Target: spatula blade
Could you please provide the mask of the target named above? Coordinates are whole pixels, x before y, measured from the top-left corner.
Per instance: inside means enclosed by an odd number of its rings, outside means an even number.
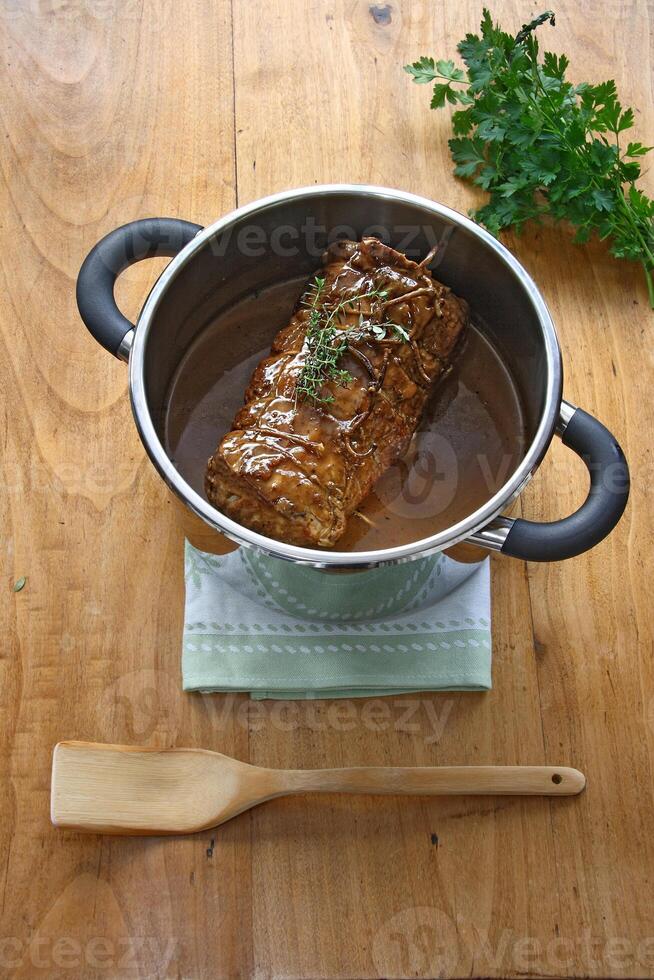
[[[240,767],[251,768],[219,754],[200,749],[154,749],[69,741],[59,743],[54,750],[52,775],[51,820],[58,827],[100,833],[148,835],[153,834],[189,833],[213,826],[232,815],[230,804],[238,779]]]

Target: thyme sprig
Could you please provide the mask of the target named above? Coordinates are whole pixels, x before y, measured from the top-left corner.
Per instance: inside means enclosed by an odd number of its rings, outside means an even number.
[[[410,341],[410,336],[406,329],[402,326],[392,321],[387,321],[376,323],[369,320],[365,320],[362,314],[359,319],[359,324],[356,330],[357,335],[365,336],[367,334],[377,341],[391,340],[393,335],[398,338],[405,341]]]
[[[351,341],[368,330],[375,339],[385,339],[389,329],[394,328],[398,336],[409,339],[403,327],[388,321],[378,324],[364,318],[363,312],[359,310],[359,327],[345,330],[339,320],[340,314],[350,312],[367,299],[385,299],[388,295],[385,289],[373,289],[345,298],[330,309],[326,308],[323,299],[325,279],[317,277],[303,304],[310,311],[305,343],[305,361],[296,385],[296,398],[303,397],[317,403],[328,404],[334,401],[333,394],[321,392],[325,383],[331,381],[344,388],[354,379],[350,372],[339,367],[339,362],[348,349]]]

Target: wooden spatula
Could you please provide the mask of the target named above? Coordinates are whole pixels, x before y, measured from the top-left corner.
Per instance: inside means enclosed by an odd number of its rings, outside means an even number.
[[[411,795],[574,795],[586,786],[583,773],[568,767],[531,766],[367,767],[343,769],[305,770],[275,770],[249,765],[213,751],[198,749],[158,749],[68,741],[56,745],[53,758],[51,816],[55,826],[98,833],[125,834],[161,834],[190,833],[213,827],[249,808],[274,797],[309,792],[333,792]]]

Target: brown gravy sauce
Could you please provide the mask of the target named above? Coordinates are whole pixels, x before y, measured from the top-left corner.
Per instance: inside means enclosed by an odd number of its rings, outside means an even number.
[[[345,535],[337,542],[334,551],[360,551],[387,548],[420,540],[448,527],[475,511],[504,484],[525,454],[524,418],[517,389],[501,358],[474,317],[466,339],[447,375],[438,384],[406,455],[381,476],[374,488],[350,521]],[[165,443],[167,452],[180,474],[203,497],[206,463],[231,425],[255,367],[268,353],[275,333],[287,322],[306,279],[277,284],[244,298],[206,326],[184,357],[170,386],[165,413]]]

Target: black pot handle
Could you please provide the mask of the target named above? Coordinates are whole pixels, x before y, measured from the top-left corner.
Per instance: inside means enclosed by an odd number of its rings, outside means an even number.
[[[128,267],[141,259],[157,256],[175,256],[203,227],[177,218],[149,218],[131,222],[112,231],[93,247],[82,264],[77,281],[76,293],[78,308],[82,319],[94,338],[107,350],[116,356],[126,360],[129,349],[124,340],[135,327],[118,309],[114,296],[114,285],[118,275]]]
[[[584,411],[563,402],[558,432],[561,436],[563,444],[572,449],[585,463],[589,471],[591,484],[587,499],[575,513],[561,520],[547,523],[538,523],[522,519],[499,518],[469,539],[506,555],[529,561],[554,561],[572,558],[594,547],[610,533],[619,521],[625,509],[629,494],[629,470],[623,451],[612,434],[596,419]]]

